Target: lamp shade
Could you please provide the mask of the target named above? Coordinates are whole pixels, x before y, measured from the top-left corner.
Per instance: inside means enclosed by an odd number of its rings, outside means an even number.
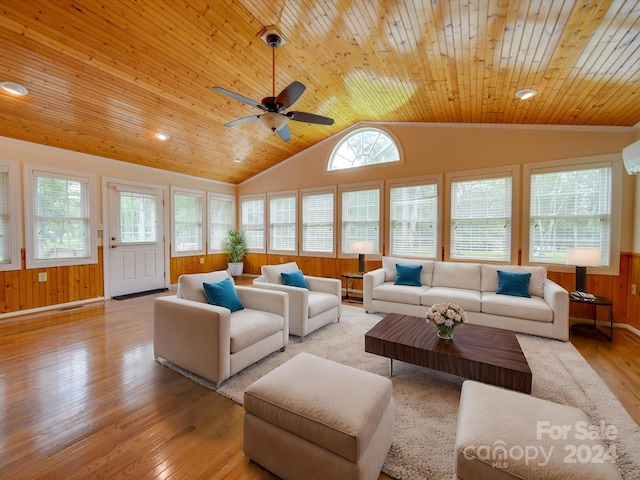
[[[265,125],[274,132],[282,129],[286,125],[288,121],[288,117],[279,113],[269,112],[264,114],[260,115],[260,119],[263,123]]]
[[[573,248],[566,251],[566,264],[585,267],[594,267],[601,266],[601,253],[600,249],[582,248]]]

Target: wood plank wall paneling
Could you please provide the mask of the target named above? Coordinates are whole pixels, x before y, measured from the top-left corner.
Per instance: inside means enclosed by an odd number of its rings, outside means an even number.
[[[91,299],[104,296],[103,249],[99,247],[97,264],[35,269],[25,269],[25,252],[22,250],[22,268],[18,271],[0,272],[0,280],[4,286],[0,291],[0,313],[9,313]],[[627,323],[640,330],[640,295],[631,295],[631,283],[640,286],[640,254],[622,253],[620,257],[620,276],[613,276],[588,274],[588,290],[592,293],[610,298],[613,302],[614,322]],[[260,275],[260,265],[285,263],[295,261],[306,274],[341,279],[345,288],[345,281],[340,274],[358,271],[358,259],[343,259],[262,254],[249,254],[244,258],[245,274]],[[206,272],[227,269],[227,258],[222,254],[200,256],[172,257],[170,261],[170,284],[176,284],[181,274]],[[575,290],[575,275],[571,273],[548,272],[548,277],[570,291]],[[570,305],[570,316],[578,318],[591,318],[591,307],[574,304]],[[367,271],[381,267],[381,261],[367,261]],[[48,277],[46,282],[38,282],[38,275],[45,271]],[[200,258],[204,258],[204,262],[200,264]]]
[[[21,251],[21,270],[0,272],[0,281],[5,286],[0,292],[0,313],[7,313],[65,304],[104,296],[103,249],[98,247],[98,263],[92,264],[61,267],[26,269],[25,250]],[[47,282],[38,282],[39,273],[47,273]]]

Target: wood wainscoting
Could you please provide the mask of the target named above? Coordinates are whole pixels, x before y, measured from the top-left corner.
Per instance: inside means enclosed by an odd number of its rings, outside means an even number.
[[[98,246],[98,263],[72,266],[26,269],[25,250],[21,249],[21,270],[0,271],[0,281],[4,287],[0,292],[0,314],[60,305],[103,297],[104,291],[103,248]],[[39,278],[40,273],[45,273],[47,280],[40,283]]]

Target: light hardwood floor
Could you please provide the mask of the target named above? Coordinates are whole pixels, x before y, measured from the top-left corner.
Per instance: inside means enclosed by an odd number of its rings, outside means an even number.
[[[152,350],[153,296],[94,304],[66,311],[29,315],[0,322],[0,479],[244,479],[270,479],[275,477],[246,458],[242,452],[242,407],[154,362]],[[616,330],[612,344],[599,338],[573,337],[572,341],[604,379],[636,421],[640,423],[640,339],[626,331]]]

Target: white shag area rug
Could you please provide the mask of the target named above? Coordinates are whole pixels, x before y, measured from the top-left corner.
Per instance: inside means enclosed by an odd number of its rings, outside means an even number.
[[[453,479],[454,446],[461,385],[465,379],[460,377],[400,362],[394,361],[393,394],[396,402],[395,421],[395,437],[382,471],[395,479]],[[532,396],[580,408],[588,415],[594,426],[603,422],[618,428],[618,437],[614,441],[618,464],[624,479],[640,479],[640,429],[608,388],[572,344],[518,333],[517,337],[533,373]],[[253,382],[297,354],[304,351],[344,364],[385,376],[389,375],[389,359],[364,352],[364,335],[374,325],[383,318],[384,314],[368,314],[360,307],[342,306],[342,316],[340,322],[330,324],[307,336],[302,342],[296,337],[292,337],[284,352],[277,352],[240,372],[223,383],[217,392],[242,405],[244,390]]]

